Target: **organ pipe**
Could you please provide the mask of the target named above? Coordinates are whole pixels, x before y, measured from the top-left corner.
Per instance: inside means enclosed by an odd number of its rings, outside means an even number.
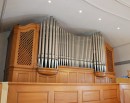
[[[39,37],[39,42],[38,61],[38,66],[42,68],[50,68],[57,69],[59,65],[60,66],[74,66],[88,68],[92,68],[96,71],[102,72],[106,71],[105,64],[105,54],[104,39],[101,33],[97,32],[91,35],[86,35],[80,36],[70,33],[61,27],[56,20],[52,17],[42,20],[41,25]]]

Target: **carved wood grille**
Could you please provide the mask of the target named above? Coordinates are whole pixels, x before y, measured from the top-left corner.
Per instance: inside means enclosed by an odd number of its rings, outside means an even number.
[[[111,72],[113,72],[113,64],[112,51],[107,48],[106,47],[107,59],[108,71]]]
[[[26,32],[21,32],[20,35],[19,46],[18,50],[18,54],[17,63],[21,65],[31,65],[32,63],[32,57],[33,43],[34,34],[34,30],[30,30]]]

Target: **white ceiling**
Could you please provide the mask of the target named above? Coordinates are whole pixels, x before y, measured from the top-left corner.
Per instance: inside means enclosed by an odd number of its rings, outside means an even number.
[[[87,32],[100,31],[104,36],[106,40],[107,41],[114,47],[115,47],[129,43],[130,43],[130,0],[50,0],[53,2],[49,5],[48,0],[7,0],[7,2],[5,10],[3,17],[3,27],[5,28],[9,27],[13,24],[20,23],[26,20],[34,19],[32,18],[39,19],[40,17],[47,16],[54,16],[61,25],[65,28],[71,32],[81,34],[85,32]],[[80,14],[78,11],[80,10],[84,11]],[[100,20],[99,22],[98,18],[102,18],[101,22]],[[120,30],[117,30],[117,27],[120,27]]]

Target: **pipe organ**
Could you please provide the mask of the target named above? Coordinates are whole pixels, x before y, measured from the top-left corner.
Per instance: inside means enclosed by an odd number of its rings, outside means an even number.
[[[88,68],[94,68],[96,72],[97,71],[102,71],[102,72],[106,71],[105,60],[105,53],[104,40],[103,36],[99,33],[98,32],[91,35],[78,36],[68,32],[61,27],[60,27],[56,21],[53,17],[51,17],[46,20],[44,20],[41,24],[40,34],[39,43],[38,63],[38,66],[42,68],[46,67],[49,68],[56,68],[59,66],[70,66]]]
[[[97,73],[99,78],[99,74],[108,75],[109,70],[107,66],[109,65],[110,60],[106,59],[107,55],[104,38],[103,38],[102,34],[98,32],[94,33],[91,35],[83,35],[81,36],[73,34],[63,29],[53,17],[51,17],[42,21],[41,24],[29,24],[24,26],[16,25],[13,30],[9,38],[9,43],[8,50],[6,67],[8,72],[8,80],[18,82],[16,81],[29,82],[41,82],[39,81],[48,82],[68,82],[73,81],[72,78],[81,78],[81,81],[78,79],[75,80],[75,82],[95,82],[95,74]],[[89,79],[84,79],[83,81],[83,78],[87,78],[87,75],[90,75]],[[81,69],[86,71],[82,72],[80,71]],[[113,65],[113,63],[111,63],[112,66],[108,66],[110,67],[114,66]],[[105,75],[102,77],[106,79]],[[64,70],[68,68],[68,71]],[[111,74],[114,76],[114,74],[110,73]],[[114,58],[109,58],[112,59]],[[112,72],[114,71],[109,71]]]

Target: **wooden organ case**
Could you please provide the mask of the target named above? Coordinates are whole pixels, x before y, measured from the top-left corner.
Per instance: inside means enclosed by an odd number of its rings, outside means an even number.
[[[37,58],[38,40],[39,29],[39,25],[37,24],[28,24],[30,25],[22,26],[18,25],[14,27],[14,28],[11,34],[10,33],[9,42],[9,47],[7,60],[8,62],[7,66],[8,72],[8,80],[11,81],[15,81],[13,82],[19,81],[23,81],[28,82],[28,81],[32,82],[35,81],[35,78],[32,77],[35,77],[35,73],[34,71],[37,66],[37,59],[34,58]]]
[[[106,72],[97,72],[95,73],[96,77],[96,79],[95,79],[97,83],[102,83],[107,82],[108,83],[112,82],[112,83],[116,82],[115,79],[114,64],[114,55],[113,48],[107,43],[105,43],[105,51],[106,65]]]
[[[40,26],[41,25],[32,23],[24,26],[16,25],[13,30],[9,38],[9,43],[8,50],[6,67],[8,71],[7,76],[8,74],[8,81],[15,82],[34,82],[53,83],[95,83],[93,82],[101,83],[111,83],[115,82],[114,72],[113,55],[113,51],[110,46],[107,45],[109,44],[105,44],[106,51],[106,61],[107,63],[106,68],[107,68],[105,72],[96,72],[92,69],[88,68],[84,68],[69,66],[58,66],[58,69],[54,69],[48,68],[39,69],[38,64],[38,46],[39,38]]]

